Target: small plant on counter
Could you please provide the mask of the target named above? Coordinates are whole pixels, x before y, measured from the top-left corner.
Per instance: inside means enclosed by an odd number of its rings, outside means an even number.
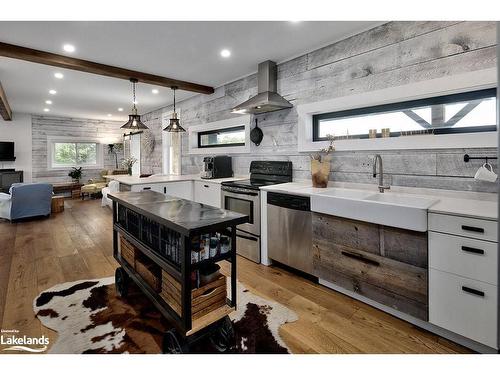
[[[329,134],[328,133],[327,138],[329,142],[329,147],[321,149],[318,153],[312,154],[310,155],[311,161],[311,169],[312,181],[313,187],[326,188],[328,184],[330,170],[331,154],[335,151],[334,140],[334,136]]]
[[[82,167],[76,168],[77,167],[72,167],[72,169],[68,174],[68,176],[72,178],[78,184],[82,176]]]
[[[138,161],[135,157],[127,157],[129,158],[125,158],[122,162],[122,166],[127,169],[129,175],[132,175],[132,168],[134,164]]]

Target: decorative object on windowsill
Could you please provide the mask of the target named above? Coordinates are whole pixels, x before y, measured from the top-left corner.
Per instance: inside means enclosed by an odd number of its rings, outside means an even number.
[[[123,144],[121,143],[117,143],[113,144],[108,144],[108,154],[114,155],[115,163],[115,169],[118,169],[118,157],[117,153],[123,150]]]
[[[173,102],[173,111],[172,116],[170,119],[169,125],[163,129],[165,132],[179,133],[187,131],[181,126],[178,117],[177,119],[176,104],[176,100],[175,93],[177,89],[177,86],[172,86],[174,101]]]
[[[152,132],[150,131],[145,131],[141,137],[142,149],[145,153],[151,155],[153,152],[155,148],[156,144],[156,140]]]
[[[78,184],[82,176],[82,167],[76,168],[77,167],[72,167],[72,169],[68,174],[68,176],[72,178],[74,182]]]
[[[130,78],[130,82],[132,83],[133,87],[133,103],[132,114],[129,115],[129,120],[120,128],[125,129],[137,130],[142,129],[149,129],[146,125],[141,122],[141,116],[137,114],[136,102],[136,84],[138,80],[134,78]]]
[[[134,164],[138,161],[135,157],[127,157],[129,158],[125,158],[122,162],[122,166],[128,171],[128,175],[132,176],[132,168]]]
[[[333,135],[328,134],[327,137],[329,144],[328,148],[320,150],[317,154],[310,155],[311,161],[311,169],[312,181],[313,187],[318,188],[326,188],[328,184],[330,170],[331,164],[331,153],[335,150],[334,143],[334,139],[335,139]]]
[[[369,138],[371,139],[375,139],[377,136],[377,129],[369,129]]]
[[[389,138],[390,136],[390,128],[383,128],[381,131],[382,138]]]
[[[255,119],[255,127],[251,130],[250,134],[250,138],[253,143],[257,146],[259,146],[263,138],[263,134],[262,130],[258,127],[258,121],[256,117]]]

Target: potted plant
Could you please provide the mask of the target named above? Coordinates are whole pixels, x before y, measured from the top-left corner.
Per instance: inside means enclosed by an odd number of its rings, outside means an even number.
[[[317,154],[310,155],[311,161],[311,171],[312,181],[313,187],[320,188],[326,188],[328,184],[330,170],[331,160],[331,154],[335,149],[334,144],[334,136],[329,134],[327,137],[329,144],[328,148],[321,149]]]
[[[125,158],[122,162],[122,166],[127,169],[129,175],[132,175],[132,169],[133,165],[137,162],[137,159],[133,157],[127,157],[129,158]]]
[[[82,176],[82,167],[76,168],[77,167],[72,167],[72,169],[68,174],[68,176],[72,178],[74,182],[78,184]]]

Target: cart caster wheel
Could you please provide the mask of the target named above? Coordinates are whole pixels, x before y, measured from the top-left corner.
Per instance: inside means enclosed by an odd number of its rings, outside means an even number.
[[[162,346],[162,352],[165,354],[180,354],[187,353],[188,351],[187,347],[181,345],[177,336],[174,329],[171,329],[164,334]]]
[[[116,291],[119,296],[124,298],[128,295],[129,281],[129,277],[126,272],[122,267],[120,267],[116,269],[115,274],[115,283]]]
[[[217,329],[210,338],[211,342],[217,350],[222,353],[230,351],[234,346],[234,342],[235,336],[232,322],[227,315],[218,325]]]

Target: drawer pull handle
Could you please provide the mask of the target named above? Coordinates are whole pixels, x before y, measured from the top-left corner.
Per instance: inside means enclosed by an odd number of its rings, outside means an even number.
[[[479,296],[484,297],[485,295],[485,293],[481,291],[471,288],[464,286],[462,286],[462,290],[465,292],[473,294]]]
[[[462,251],[477,254],[484,254],[484,250],[470,247],[466,246],[463,246],[461,247]]]
[[[205,185],[207,184],[203,185],[205,188],[209,188],[209,185]]]
[[[376,261],[365,257],[359,254],[350,253],[348,252],[342,251],[341,254],[352,259],[354,259],[362,262],[368,264],[375,266],[379,266],[381,264],[380,263]]]
[[[151,187],[144,187],[143,190],[151,190]]]
[[[466,225],[463,225],[461,226],[462,230],[473,232],[480,233],[484,233],[484,228],[475,227]]]

